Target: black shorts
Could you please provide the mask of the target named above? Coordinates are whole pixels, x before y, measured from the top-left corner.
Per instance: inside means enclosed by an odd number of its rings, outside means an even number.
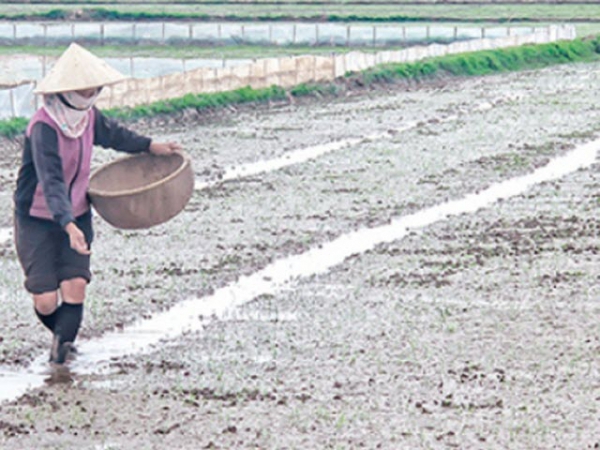
[[[25,274],[25,289],[33,294],[56,291],[62,281],[82,277],[89,282],[91,278],[89,255],[81,255],[71,248],[68,234],[62,229],[58,223],[48,220],[15,214],[15,241],[18,258]],[[92,215],[90,211],[76,219],[76,224],[84,234],[90,247],[93,240]]]

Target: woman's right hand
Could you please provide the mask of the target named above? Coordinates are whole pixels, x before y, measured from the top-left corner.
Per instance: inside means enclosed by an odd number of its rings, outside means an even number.
[[[65,230],[69,236],[70,242],[70,247],[74,250],[80,254],[85,255],[90,255],[91,253],[87,242],[84,234],[77,226],[74,222],[71,222],[66,225]]]

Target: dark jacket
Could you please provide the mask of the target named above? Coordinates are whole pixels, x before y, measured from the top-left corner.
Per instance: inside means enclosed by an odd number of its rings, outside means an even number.
[[[41,107],[32,118],[27,129],[21,164],[18,174],[16,190],[14,196],[16,214],[57,221],[62,227],[88,211],[90,207],[87,195],[93,146],[97,145],[129,153],[148,151],[151,140],[123,127],[113,120],[106,117],[96,107],[89,111],[90,117],[88,125],[82,136],[75,139],[66,137],[45,110]]]

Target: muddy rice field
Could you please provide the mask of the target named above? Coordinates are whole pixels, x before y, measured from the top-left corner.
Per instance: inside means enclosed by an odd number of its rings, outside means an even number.
[[[198,119],[190,115],[133,127],[158,138],[178,140],[192,157],[198,185],[187,208],[170,222],[145,231],[117,231],[96,215],[93,271],[76,360],[62,372],[45,366],[51,336],[35,319],[7,229],[11,226],[11,198],[19,149],[5,142],[0,163],[0,228],[5,229],[0,246],[0,375],[4,395],[0,408],[0,449],[595,449],[600,448],[600,166],[597,153],[582,166],[477,207],[410,224],[421,213],[469,199],[508,180],[519,180],[552,162],[599,138],[600,63],[594,63],[361,93],[335,99],[229,111]],[[132,348],[135,325],[146,324],[150,345]],[[97,149],[96,165],[120,156],[117,152]],[[43,378],[21,393],[17,382],[33,375]],[[263,281],[266,287],[250,292],[243,280]],[[390,227],[408,217],[404,232],[388,233]],[[114,356],[96,357],[108,345],[117,350]],[[292,156],[310,151],[316,153],[294,163]],[[289,267],[302,259],[305,268],[298,273]]]

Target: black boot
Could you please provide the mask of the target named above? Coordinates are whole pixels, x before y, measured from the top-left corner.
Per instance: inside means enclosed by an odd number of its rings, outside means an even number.
[[[83,311],[83,304],[74,304],[63,302],[57,310],[57,316],[54,328],[54,336],[50,356],[50,362],[58,364],[64,364],[69,354],[74,351],[73,343],[75,340],[82,321]]]
[[[48,329],[53,332],[58,314],[58,308],[50,314],[41,314],[34,306],[34,310],[36,315],[42,324]]]
[[[70,354],[72,343],[68,342],[63,342],[59,334],[54,334],[50,355],[49,362],[56,364],[61,364],[61,365],[65,363],[69,354]]]

